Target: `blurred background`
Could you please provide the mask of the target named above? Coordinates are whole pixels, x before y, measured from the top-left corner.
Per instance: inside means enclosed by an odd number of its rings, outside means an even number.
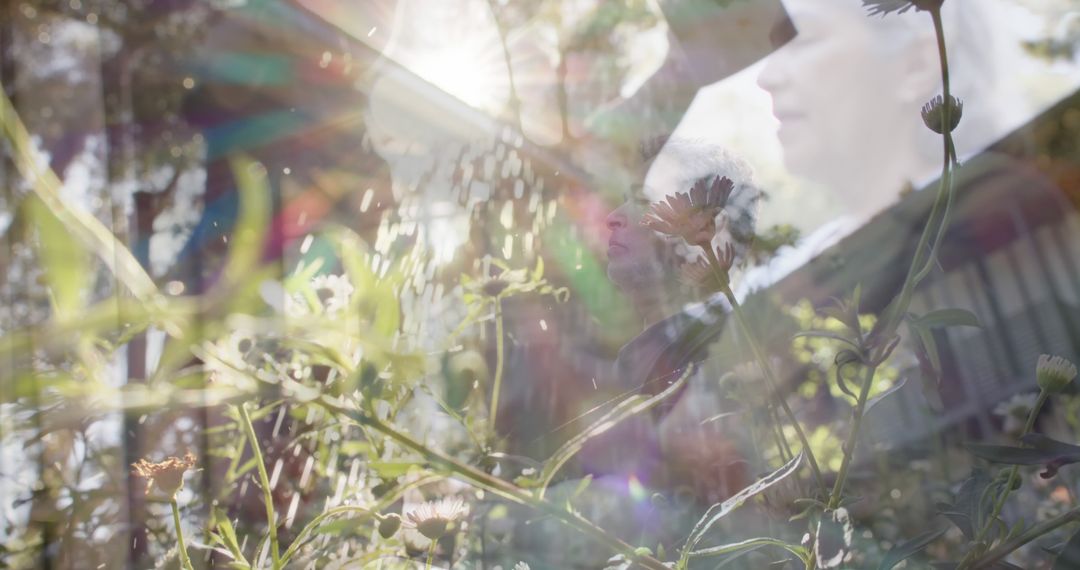
[[[474,350],[488,369],[496,366],[490,317],[458,330],[470,312],[461,275],[491,277],[494,267],[543,268],[546,281],[569,292],[569,300],[525,295],[506,300],[506,373],[499,427],[514,454],[541,460],[557,448],[620,347],[642,331],[631,302],[607,277],[608,216],[633,184],[647,183],[657,201],[671,188],[662,171],[647,171],[642,148],[661,153],[669,138],[720,147],[745,160],[765,195],[757,210],[757,241],[735,283],[741,296],[767,298],[790,387],[822,448],[848,405],[826,387],[836,350],[782,332],[815,325],[813,310],[863,284],[865,313],[879,312],[904,273],[933,196],[940,165],[940,139],[921,124],[918,109],[940,89],[933,29],[924,13],[870,18],[857,0],[367,0],[1,0],[0,5],[0,83],[27,130],[33,163],[57,174],[62,203],[103,223],[168,296],[195,299],[215,323],[222,309],[201,297],[221,281],[242,208],[233,158],[240,153],[263,165],[269,223],[256,248],[262,270],[251,282],[269,306],[290,275],[337,274],[334,246],[322,230],[344,226],[360,237],[373,278],[397,276],[390,298],[401,307],[386,340],[452,371],[453,355]],[[867,474],[903,457],[907,467],[881,487],[867,520],[898,505],[913,477],[948,481],[963,471],[944,450],[964,437],[993,438],[1008,430],[1009,399],[1033,389],[1033,365],[1040,351],[1080,357],[1080,4],[1075,0],[947,0],[945,15],[956,92],[966,103],[957,138],[965,168],[939,269],[919,290],[914,308],[967,307],[985,326],[935,331],[934,367],[924,345],[908,345],[881,382],[910,378],[873,418]],[[0,566],[55,568],[148,567],[160,553],[156,535],[169,529],[126,468],[140,458],[193,451],[207,462],[184,493],[185,516],[194,529],[221,507],[241,526],[261,517],[258,491],[221,482],[213,430],[224,423],[216,400],[182,399],[151,381],[167,353],[166,330],[152,328],[110,340],[92,384],[64,366],[62,350],[5,349],[0,396]],[[113,274],[87,251],[41,248],[65,221],[42,216],[21,156],[6,138],[0,162],[0,334],[42,329],[59,315],[77,323],[83,307],[127,293]],[[258,424],[287,528],[341,498],[343,484],[360,485],[340,441],[302,448],[279,416],[268,414]],[[1080,429],[1075,410],[1066,406],[1048,422],[1061,431]],[[918,513],[866,528],[918,528]],[[129,318],[120,305],[103,319],[122,329]],[[71,307],[56,306],[60,287],[78,299]],[[467,399],[449,383],[442,398]]]

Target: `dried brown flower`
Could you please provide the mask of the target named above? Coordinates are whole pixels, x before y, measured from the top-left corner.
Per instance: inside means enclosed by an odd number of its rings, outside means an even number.
[[[717,246],[714,251],[715,258],[719,266],[714,268],[709,260],[700,258],[696,261],[682,266],[681,273],[684,280],[710,292],[724,289],[729,285],[730,271],[734,264],[735,256],[734,246],[730,243],[726,243],[723,247]]]
[[[734,186],[732,181],[725,177],[715,177],[711,183],[703,179],[698,181],[689,192],[678,192],[667,197],[666,201],[653,204],[651,210],[642,219],[641,224],[661,233],[681,238],[690,244],[708,248],[711,241],[717,230],[715,219],[725,206]]]
[[[156,485],[160,491],[170,497],[174,497],[183,486],[183,477],[186,472],[194,467],[196,463],[196,457],[188,451],[183,458],[171,457],[166,458],[163,462],[155,463],[142,459],[132,465],[134,474],[147,479],[146,494],[150,493],[152,487]]]

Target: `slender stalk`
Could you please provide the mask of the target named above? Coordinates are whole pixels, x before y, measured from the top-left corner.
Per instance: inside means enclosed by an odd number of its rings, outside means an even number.
[[[986,568],[1028,543],[1068,523],[1080,521],[1080,508],[1075,508],[1060,515],[1037,524],[1010,540],[1003,543],[974,560],[966,567],[975,568]]]
[[[954,191],[952,171],[955,164],[955,150],[950,129],[952,106],[948,61],[940,9],[930,10],[936,34],[943,88],[944,109],[943,114],[943,164],[938,191],[925,227],[917,244],[913,260],[899,294],[885,314],[883,325],[878,338],[883,340],[891,338],[902,321],[910,304],[915,286],[932,270],[936,256],[948,226]],[[829,504],[833,509],[839,504],[854,451],[876,365],[867,367],[867,373],[857,403],[853,419],[853,425],[844,447],[844,456],[841,469],[835,484]],[[873,358],[870,362],[878,362],[880,358]]]
[[[1009,472],[1009,476],[1003,490],[996,500],[991,514],[973,541],[976,547],[969,551],[959,566],[960,570],[971,567],[979,568],[970,564],[972,558],[979,555],[980,549],[978,545],[982,544],[988,532],[998,518],[1005,503],[1012,491],[1019,473],[1019,465],[1013,465]],[[1034,423],[1042,408],[1048,399],[1050,394],[1042,389],[1034,406],[1029,412],[1024,428],[1019,437],[1021,439],[1033,429]]]
[[[746,337],[767,381],[767,387],[793,426],[809,461],[810,466],[817,484],[824,494],[827,490],[818,463],[805,433],[796,417],[778,388],[778,384],[765,355],[760,347],[738,302],[729,285],[724,284],[722,291],[729,301],[738,322]],[[717,264],[715,255],[711,251],[705,250],[709,253],[710,261]]]
[[[432,566],[437,545],[437,540],[432,540],[428,551],[425,568],[427,570],[431,570]]]
[[[288,562],[302,544],[307,535],[320,525],[323,521],[329,518],[343,513],[356,512],[366,515],[371,515],[371,511],[366,508],[355,506],[340,506],[326,511],[317,516],[310,522],[298,533],[290,546],[281,557],[282,566]]]
[[[943,168],[941,184],[946,190],[945,208],[931,252],[938,251],[945,234],[951,215],[951,210],[954,194],[952,190],[953,184],[953,168],[957,163],[954,144],[951,131],[947,128],[951,125],[952,97],[950,90],[949,72],[943,26],[940,10],[935,10],[931,12],[936,34],[940,65],[942,72],[943,94],[943,114],[942,119],[943,127]],[[935,255],[931,255],[926,264],[915,278],[915,284],[919,283],[931,270],[934,264]]]
[[[795,430],[810,464],[815,479],[823,494],[827,491],[821,472],[810,444],[801,426],[793,412],[786,402],[786,398],[779,391],[777,382],[764,352],[759,345],[755,335],[750,327],[738,301],[730,287],[730,266],[726,267],[722,264],[710,246],[701,246],[705,252],[711,268],[720,285],[721,290],[731,305],[737,321],[743,331],[760,366],[768,384],[767,388],[788,417]],[[780,433],[780,439],[790,454],[790,449]]]
[[[891,332],[898,327],[910,303],[915,285],[923,279],[932,268],[936,252],[947,228],[950,206],[952,200],[953,188],[951,171],[955,161],[955,152],[951,133],[948,129],[951,119],[951,94],[948,62],[940,9],[930,10],[936,33],[943,88],[944,109],[943,114],[943,142],[945,153],[938,191],[925,227],[915,250],[915,255],[895,306],[887,313],[884,329]],[[939,228],[933,242],[931,240],[935,227]],[[945,212],[938,223],[939,212],[944,208]]]
[[[868,366],[853,413],[853,423],[843,447],[843,457],[840,470],[832,491],[829,502],[829,508],[834,509],[838,507],[842,497],[843,490],[854,453],[870,389],[877,366]]]
[[[950,75],[944,31],[940,8],[930,10],[930,12],[934,27],[937,44],[945,105],[943,112],[943,135],[947,159],[952,146],[951,129],[947,128],[951,125],[951,116],[952,109],[950,104]]]
[[[782,464],[794,457],[793,453],[784,436],[782,428],[782,422],[779,413],[775,407],[769,405],[768,409],[769,417],[774,437],[777,441],[778,451],[782,459]]]
[[[496,368],[493,383],[489,416],[489,434],[495,434],[498,407],[504,366],[504,330],[503,316],[501,306],[501,297],[496,296],[494,300],[495,320],[496,352]]]
[[[263,491],[263,497],[267,516],[273,570],[278,570],[281,566],[276,520],[273,503],[273,499],[265,464],[250,416],[244,404],[236,405],[243,426],[252,449],[260,479],[260,485]]]
[[[183,535],[178,505],[174,496],[170,501],[174,524],[176,529],[177,543],[181,566],[187,570],[193,570],[192,564],[188,555],[185,542]]]
[[[990,519],[993,520],[999,515],[1004,504],[1010,494],[1018,476],[1019,470],[1019,465],[1013,465],[1010,471],[1010,475],[1005,488],[996,503]],[[1033,429],[1034,423],[1042,408],[1049,397],[1049,393],[1044,390],[1041,390],[1036,402],[1029,414],[1022,432],[1020,436],[1021,440],[1026,435]]]

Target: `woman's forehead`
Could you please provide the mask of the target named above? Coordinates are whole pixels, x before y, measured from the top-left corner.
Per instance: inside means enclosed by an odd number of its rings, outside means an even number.
[[[683,164],[669,153],[661,152],[652,162],[646,174],[640,190],[648,200],[659,201],[667,195],[677,191],[684,191],[689,188],[681,188],[684,182],[694,177]]]

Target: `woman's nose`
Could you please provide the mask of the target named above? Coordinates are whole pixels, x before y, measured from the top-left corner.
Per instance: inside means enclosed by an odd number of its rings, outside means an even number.
[[[777,63],[774,59],[769,59],[769,61],[757,76],[757,85],[770,93],[776,90],[780,83],[780,75]]]
[[[774,53],[767,61],[765,65],[759,74],[757,82],[760,87],[771,94],[775,93],[782,88],[784,75],[783,69],[784,65],[781,55]]]
[[[627,227],[628,223],[628,219],[625,210],[628,205],[624,204],[608,214],[606,218],[606,225],[609,230],[613,231]]]

